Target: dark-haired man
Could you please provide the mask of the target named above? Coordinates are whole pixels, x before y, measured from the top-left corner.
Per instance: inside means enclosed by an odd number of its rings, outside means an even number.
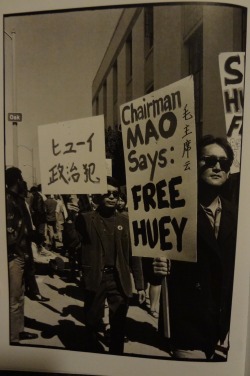
[[[10,328],[10,340],[11,344],[18,344],[20,340],[38,338],[37,334],[26,332],[24,330],[24,269],[31,256],[31,252],[32,230],[30,226],[29,214],[25,205],[24,196],[26,187],[22,175],[21,170],[15,167],[12,167],[7,169],[5,173],[6,193],[6,219],[7,241],[8,260],[9,272]]]
[[[226,359],[229,346],[228,338],[230,322],[234,268],[237,222],[237,217],[234,207],[222,197],[221,191],[228,179],[234,156],[231,148],[225,139],[209,136],[204,137],[198,145],[197,155],[198,163],[198,203],[197,236],[197,263],[191,263],[175,261],[170,262],[162,257],[154,260],[154,269],[157,274],[168,275],[170,306],[171,344],[174,358],[211,359]]]
[[[131,265],[135,281],[135,286],[139,293],[139,300],[142,304],[145,298],[145,293],[143,289],[143,281],[140,258],[132,258],[129,231],[128,218],[116,211],[116,207],[119,195],[119,187],[115,179],[108,177],[107,182],[107,193],[100,197],[98,208],[94,211],[80,214],[76,220],[75,226],[82,245],[82,256],[83,278],[85,292],[84,299],[85,321],[86,329],[90,339],[94,337],[98,326],[102,318],[105,299],[107,299],[109,310],[110,332],[110,343],[109,350],[111,354],[122,354],[124,347],[124,338],[125,324],[128,307],[129,298],[132,294],[132,289],[130,271]]]

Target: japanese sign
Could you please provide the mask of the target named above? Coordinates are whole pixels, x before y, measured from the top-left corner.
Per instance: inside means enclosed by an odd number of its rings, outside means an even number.
[[[104,129],[104,116],[97,116],[88,118],[75,120],[59,123],[44,125],[38,127],[39,152],[42,188],[45,194],[58,194],[105,193],[107,190],[105,152]]]
[[[234,152],[234,161],[231,169],[231,173],[236,173],[240,171],[241,143],[243,120],[244,92],[244,81],[245,59],[245,52],[231,52],[229,53],[223,53],[219,55],[219,62],[221,81],[223,99],[225,115],[226,124],[227,138]]]
[[[136,100],[125,104],[120,109],[126,169],[127,188],[131,241],[134,255],[151,257],[166,256],[171,259],[191,261],[196,261],[197,185],[196,138],[194,107],[194,95],[193,76],[184,79]]]

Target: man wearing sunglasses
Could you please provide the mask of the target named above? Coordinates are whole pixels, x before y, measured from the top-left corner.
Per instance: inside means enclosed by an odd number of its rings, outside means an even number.
[[[232,297],[237,223],[237,217],[235,207],[223,198],[222,191],[229,177],[230,171],[234,156],[232,149],[225,139],[208,135],[204,137],[198,145],[197,153],[198,167],[198,205],[197,228],[197,263],[192,263],[176,261],[170,261],[163,258],[157,258],[154,262],[154,269],[157,274],[168,275],[168,282],[170,305],[170,326],[171,334],[170,347],[173,358],[219,360],[226,360],[229,346],[229,333]]]
[[[98,351],[96,337],[98,326],[103,316],[105,299],[107,299],[109,310],[110,332],[110,339],[109,352],[112,354],[122,354],[124,347],[125,324],[128,307],[129,298],[132,294],[132,288],[130,272],[131,267],[135,282],[135,286],[139,294],[139,302],[142,303],[145,299],[145,293],[143,289],[143,281],[141,263],[139,258],[132,258],[130,240],[128,220],[127,216],[119,213],[116,209],[117,202],[119,197],[119,187],[115,179],[107,177],[107,193],[101,196],[100,195],[98,208],[94,211],[80,214],[76,219],[75,228],[82,247],[82,258],[84,293],[84,302],[85,322],[88,339],[87,347],[86,351]],[[72,232],[73,238],[76,237]]]

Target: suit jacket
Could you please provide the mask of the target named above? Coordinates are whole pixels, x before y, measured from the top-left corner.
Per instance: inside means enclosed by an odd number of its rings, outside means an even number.
[[[221,219],[218,238],[215,238],[214,231],[203,209],[199,206],[197,224],[197,263],[192,263],[173,261],[168,283],[169,288],[171,337],[175,347],[190,349],[201,349],[206,352],[212,352],[219,339],[223,341],[229,331],[231,310],[235,255],[237,223],[237,216],[234,209],[229,202],[221,198],[222,206]]]
[[[104,266],[104,259],[105,241],[101,234],[101,217],[97,210],[85,213],[81,213],[76,219],[74,231],[74,224],[72,223],[71,232],[69,228],[69,238],[71,238],[73,243],[81,242],[82,252],[82,257],[83,279],[86,290],[96,291],[100,285]],[[115,264],[122,289],[126,296],[132,296],[132,288],[130,270],[131,267],[134,278],[136,289],[141,291],[143,288],[143,280],[141,262],[140,258],[132,257],[129,231],[128,218],[122,214],[118,213],[115,213],[114,232],[115,247],[116,255]]]

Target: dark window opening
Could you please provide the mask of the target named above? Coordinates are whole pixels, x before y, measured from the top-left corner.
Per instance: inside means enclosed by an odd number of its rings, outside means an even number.
[[[194,75],[194,86],[195,108],[195,116],[196,122],[197,138],[200,138],[202,135],[203,113],[203,28],[201,25],[189,39],[187,42],[188,56],[188,73]]]

